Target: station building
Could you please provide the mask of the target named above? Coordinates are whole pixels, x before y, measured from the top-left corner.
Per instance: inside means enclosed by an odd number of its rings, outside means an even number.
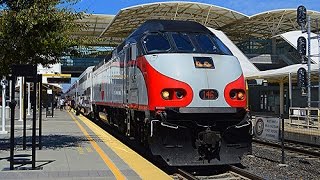
[[[88,24],[88,28],[84,31],[74,32],[74,35],[83,36],[88,36],[99,39],[99,43],[90,50],[85,49],[82,58],[68,57],[62,62],[62,73],[76,73],[77,67],[82,71],[90,65],[96,64],[96,61],[103,60],[103,52],[99,51],[100,47],[106,47],[111,48],[118,45],[141,24],[147,20],[152,19],[164,19],[194,21],[198,22],[210,28],[229,48],[239,60],[248,83],[250,99],[248,103],[250,110],[257,113],[261,112],[273,115],[288,114],[290,106],[301,107],[306,107],[307,103],[307,97],[301,95],[301,91],[296,85],[298,68],[302,67],[301,62],[301,58],[296,49],[297,45],[297,38],[302,35],[300,28],[296,21],[296,9],[282,9],[269,11],[249,16],[239,12],[218,6],[207,4],[191,2],[161,2],[134,6],[122,9],[115,15],[101,15],[97,14],[91,15],[78,22]],[[319,61],[316,57],[312,57],[312,76],[314,81],[317,82],[317,72]],[[311,45],[311,50],[313,55],[319,54],[318,48],[319,46],[317,39],[313,39]],[[311,10],[307,10],[307,15],[314,20],[320,18],[320,12]],[[312,88],[312,101],[318,101],[318,89]],[[317,33],[317,23],[312,20],[311,27],[312,32]],[[289,72],[292,85],[291,91],[289,89]],[[312,106],[318,107],[318,103],[312,103]]]

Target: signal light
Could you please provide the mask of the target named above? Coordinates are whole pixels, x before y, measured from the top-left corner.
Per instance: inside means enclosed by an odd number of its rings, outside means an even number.
[[[306,24],[306,9],[305,7],[301,5],[301,7],[300,5],[297,9],[297,23],[302,27],[304,27]]]
[[[297,76],[298,82],[298,87],[303,88],[305,88],[307,85],[307,73],[305,68],[302,67],[298,69],[297,74],[298,78]]]
[[[297,49],[298,53],[302,56],[305,56],[306,54],[306,38],[302,36],[298,38],[297,41]],[[304,61],[303,62],[304,64]]]

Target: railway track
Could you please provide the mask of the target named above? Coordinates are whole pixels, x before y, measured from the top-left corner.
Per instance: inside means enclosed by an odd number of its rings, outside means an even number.
[[[224,169],[224,173],[213,173],[216,175],[194,175],[182,169],[178,169],[175,171],[177,172],[172,175],[173,179],[181,180],[182,179],[194,180],[205,179],[207,180],[212,179],[222,179],[227,180],[225,179],[239,180],[258,179],[256,180],[264,179],[245,170],[234,166],[228,166]],[[124,138],[117,132],[107,126],[106,126],[101,122],[96,121],[92,121],[102,128],[110,133],[118,139],[120,140],[128,146],[132,148],[141,155],[157,166],[164,167],[166,167],[162,164],[158,164],[157,160],[154,160],[153,156],[149,154],[145,154],[145,151],[139,146],[134,142],[130,140]],[[170,174],[172,173],[172,169],[168,170],[165,169],[165,172],[171,172]]]
[[[291,142],[285,142],[284,145],[285,150],[289,150],[290,151],[304,154],[309,156],[313,156],[319,158],[320,158],[320,147],[318,147],[302,144]],[[253,142],[257,144],[260,144],[269,146],[277,148],[281,148],[281,143],[279,142],[273,142],[261,140],[255,139],[253,139]]]
[[[204,176],[198,175],[193,175],[186,171],[182,169],[177,169],[177,173],[173,176],[174,179],[178,179],[178,180],[182,179],[195,180],[202,180],[200,179],[210,180],[221,179],[226,180],[230,179],[231,180],[252,180],[250,179],[258,180],[262,180],[264,179],[243,169],[231,165],[227,167],[227,171],[223,173],[207,176],[209,175]]]

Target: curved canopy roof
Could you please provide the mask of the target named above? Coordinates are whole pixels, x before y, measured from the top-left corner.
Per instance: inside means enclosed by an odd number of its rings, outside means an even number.
[[[233,23],[231,23],[219,29],[223,31],[231,38],[235,41],[248,38],[248,37],[269,38],[287,32],[295,30],[301,30],[296,21],[296,13],[297,9],[283,9],[279,10],[275,10],[264,12],[251,16],[242,19]],[[320,12],[307,10],[307,14],[312,17],[310,18],[313,20],[320,18]],[[312,21],[311,25],[312,29],[316,29],[316,22]]]
[[[265,71],[255,72],[250,75],[247,75],[246,78],[248,80],[260,79],[264,79],[271,83],[278,83],[282,81],[285,82],[287,82],[289,77],[289,73],[291,74],[291,78],[293,82],[297,82],[297,72],[299,68],[305,68],[307,71],[307,64],[294,64],[296,65],[292,65],[277,69],[274,69]],[[317,81],[319,76],[318,75],[319,66],[316,64],[311,64],[310,68],[311,76],[311,80],[313,81]]]
[[[165,19],[184,20],[195,21],[209,27],[223,31],[234,41],[240,41],[249,37],[270,38],[279,34],[294,30],[300,30],[296,22],[296,9],[286,9],[274,10],[260,13],[255,15],[249,16],[236,11],[214,5],[192,2],[170,2],[163,2],[144,4],[126,8],[120,10],[116,16],[110,15],[91,15],[79,22],[83,23],[87,23],[89,27],[82,32],[76,32],[75,34],[102,38],[111,45],[116,45],[120,43],[122,39],[126,37],[136,29],[141,24],[147,20],[152,19]],[[310,15],[313,20],[320,18],[320,12],[317,11],[307,10],[307,14]],[[314,30],[316,26],[316,22],[312,20],[312,26]]]
[[[151,19],[184,20],[196,21],[210,27],[215,28],[220,28],[226,25],[241,19],[247,16],[238,12],[228,9],[212,5],[200,3],[188,2],[161,2],[157,3],[145,4],[127,8],[120,10],[113,20],[105,29],[101,34],[100,37],[125,37],[129,34],[141,24],[147,20]]]

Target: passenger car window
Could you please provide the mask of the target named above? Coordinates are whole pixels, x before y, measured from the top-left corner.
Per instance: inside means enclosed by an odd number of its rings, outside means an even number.
[[[148,53],[163,52],[169,51],[171,47],[170,46],[169,42],[163,35],[159,34],[149,34],[143,39],[143,43]]]
[[[182,51],[186,51],[191,52],[195,51],[195,49],[188,35],[184,33],[173,33],[172,36],[173,39],[177,48],[177,50]]]

